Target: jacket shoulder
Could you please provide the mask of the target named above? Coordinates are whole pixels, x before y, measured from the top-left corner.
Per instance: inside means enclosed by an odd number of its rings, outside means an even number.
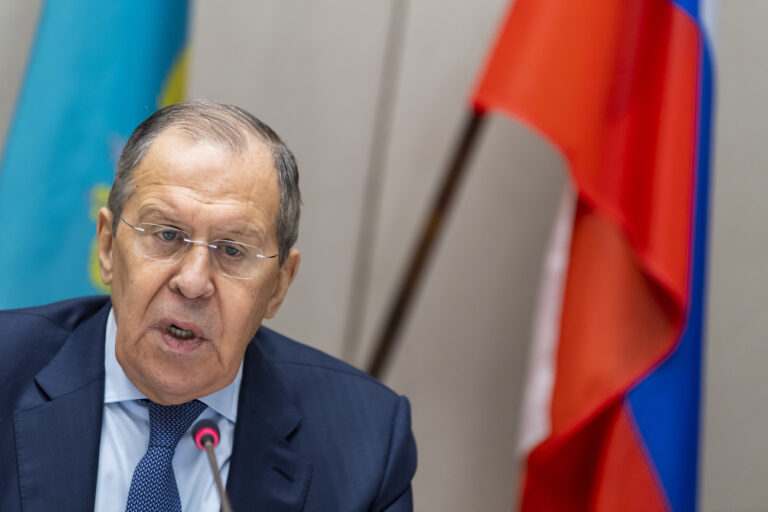
[[[109,298],[105,296],[98,296],[66,300],[42,306],[0,311],[0,346],[6,355],[0,359],[0,387],[9,379],[18,379],[29,373],[34,374],[41,368],[55,355],[74,329],[85,320],[93,316],[105,305]]]
[[[410,407],[407,399],[397,394],[366,373],[321,351],[299,343],[262,326],[256,338],[264,359],[279,373],[281,382],[286,385],[303,417],[302,421],[291,441],[295,449],[313,464],[313,482],[310,486],[307,503],[325,504],[317,509],[328,509],[327,504],[335,500],[355,510],[383,510],[392,505],[392,510],[410,510],[410,483],[416,469],[417,459],[415,443],[411,429]],[[326,494],[328,489],[335,489],[338,494],[331,500]]]
[[[312,347],[301,343],[268,328],[262,326],[257,334],[256,338],[263,356],[271,363],[289,373],[296,372],[308,371],[318,376],[345,381],[353,381],[360,385],[376,389],[382,393],[395,398],[396,394],[369,374],[343,361]]]
[[[21,328],[25,327],[45,325],[51,328],[72,332],[83,320],[91,316],[104,306],[109,299],[106,295],[71,299],[40,306],[6,310],[0,311],[0,327],[4,330],[10,327]]]

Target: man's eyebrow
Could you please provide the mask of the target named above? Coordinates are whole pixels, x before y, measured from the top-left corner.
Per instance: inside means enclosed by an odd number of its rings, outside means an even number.
[[[215,235],[215,239],[232,239],[232,241],[238,241],[241,237],[244,243],[255,244],[261,244],[265,243],[267,239],[262,230],[248,226],[237,225],[234,227],[214,230],[214,233],[221,233]],[[192,227],[172,216],[160,208],[154,205],[147,205],[139,209],[138,214],[138,218],[151,217],[153,221],[175,226],[180,227],[186,231]]]
[[[155,206],[145,206],[140,208],[137,214],[140,219],[150,216],[155,220],[171,224],[179,224],[178,220],[172,217],[167,213],[161,209]]]
[[[226,238],[233,234],[233,241],[237,241],[236,239],[241,237],[247,241],[259,244],[263,243],[265,240],[263,233],[259,230],[248,227],[237,227],[220,230],[224,235],[218,236],[217,234],[217,238]]]

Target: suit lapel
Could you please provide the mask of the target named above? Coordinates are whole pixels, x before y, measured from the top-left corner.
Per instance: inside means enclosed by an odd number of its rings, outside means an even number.
[[[259,347],[257,336],[248,348],[245,359],[243,381],[240,394],[232,457],[227,485],[227,490],[234,510],[298,511],[303,508],[311,478],[311,464],[291,448],[289,438],[299,425],[301,418],[292,398],[282,384],[278,373],[264,357]]]
[[[60,503],[63,508],[74,510],[93,510],[96,484],[104,388],[104,334],[110,303],[108,302],[98,313],[78,326],[57,354],[34,379],[42,393],[36,393],[35,403],[26,403],[14,413],[14,424],[21,496],[23,510],[48,510],[52,503]]]

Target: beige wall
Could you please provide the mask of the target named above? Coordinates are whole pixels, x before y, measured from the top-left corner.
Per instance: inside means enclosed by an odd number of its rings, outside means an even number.
[[[361,366],[368,358],[372,340],[466,110],[466,97],[507,0],[430,0],[200,1],[194,18],[191,93],[244,106],[272,124],[294,150],[299,160],[305,204],[299,245],[304,257],[299,277],[273,327]],[[547,143],[509,119],[495,116],[488,124],[415,307],[405,327],[401,348],[385,382],[411,398],[421,461],[414,486],[418,511],[510,510],[516,495],[515,438],[532,311],[536,296],[541,258],[564,178],[563,162]],[[768,72],[764,66],[768,4],[759,0],[721,2],[718,57],[720,98],[715,163],[709,323],[701,509],[708,511],[768,510],[768,487],[762,484],[768,469],[768,453],[762,448],[768,417],[762,408],[763,355],[768,356],[768,317],[759,309],[768,302],[768,272],[761,265],[768,253],[768,231],[761,225],[768,217],[762,194],[768,184],[760,123],[768,114],[760,93],[768,87]],[[0,138],[5,134],[40,1],[0,0]],[[349,303],[362,213],[373,205],[376,221],[365,237],[371,240],[369,286],[361,302]],[[404,15],[393,31],[402,50],[396,70],[381,78],[393,15]],[[379,189],[373,200],[363,204],[370,156],[374,150],[383,154]],[[382,87],[391,94],[384,130],[377,129],[377,103]],[[357,311],[360,330],[355,347],[344,347],[351,311]]]
[[[704,414],[704,445],[701,495],[707,511],[768,511],[768,488],[765,484],[765,476],[768,472],[768,410],[766,406],[766,362],[768,358],[768,210],[765,194],[768,189],[768,155],[766,151],[768,108],[765,95],[768,90],[768,35],[763,21],[768,20],[768,3],[761,0],[722,1],[720,8],[717,52],[719,81],[719,95],[713,189],[713,212],[711,237],[709,320],[706,373],[706,398]]]

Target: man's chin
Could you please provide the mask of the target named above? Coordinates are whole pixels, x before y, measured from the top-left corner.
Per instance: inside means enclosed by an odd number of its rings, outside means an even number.
[[[199,389],[193,386],[177,385],[165,385],[163,386],[157,386],[147,387],[145,390],[139,389],[145,396],[154,402],[164,405],[175,405],[188,402],[209,394],[205,389]]]
[[[190,401],[212,393],[216,391],[216,383],[208,379],[196,378],[192,370],[187,367],[167,361],[163,361],[150,368],[139,368],[137,372],[126,372],[127,376],[140,392],[154,402],[164,405],[174,405]]]

